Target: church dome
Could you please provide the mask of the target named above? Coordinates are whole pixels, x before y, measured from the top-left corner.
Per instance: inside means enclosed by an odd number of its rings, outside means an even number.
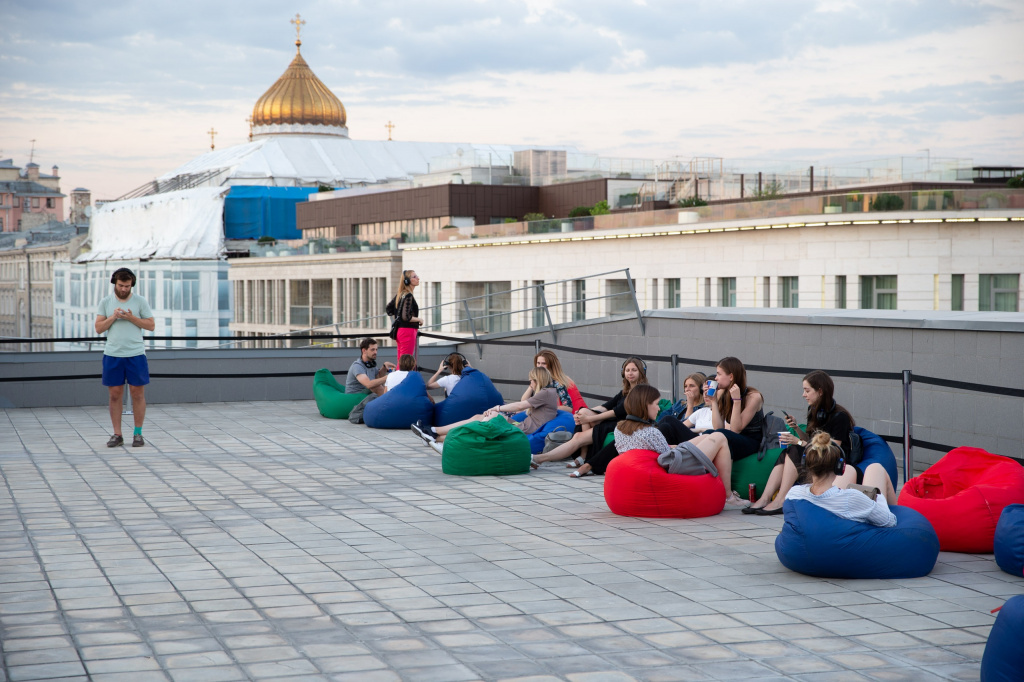
[[[253,137],[278,134],[317,134],[347,137],[347,116],[343,104],[312,71],[300,53],[301,41],[296,40],[296,55],[286,70],[255,104],[251,120]]]

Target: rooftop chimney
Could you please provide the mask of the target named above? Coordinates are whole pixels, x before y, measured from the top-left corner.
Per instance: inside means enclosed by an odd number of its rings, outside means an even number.
[[[32,163],[26,164],[26,176],[28,180],[33,181],[39,181],[39,168],[38,164]]]
[[[55,179],[59,177],[59,169],[57,165],[52,166],[52,175]]]

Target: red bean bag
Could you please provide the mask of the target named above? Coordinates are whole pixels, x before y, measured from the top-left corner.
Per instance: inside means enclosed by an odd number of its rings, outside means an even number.
[[[898,504],[915,509],[927,518],[937,533],[942,551],[973,553],[992,553],[996,526],[1003,508],[1010,504],[1024,503],[1024,467],[1012,459],[992,454],[978,448],[960,447],[953,450],[920,475],[907,481],[899,496]]]
[[[715,515],[723,511],[725,500],[725,489],[720,479],[710,474],[699,476],[690,476],[668,473],[657,463],[658,453],[648,450],[632,450],[621,454],[610,462],[605,475],[604,494],[610,510],[616,515],[653,518],[697,518]]]

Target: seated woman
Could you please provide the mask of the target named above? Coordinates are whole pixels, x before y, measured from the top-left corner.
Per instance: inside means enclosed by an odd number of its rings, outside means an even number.
[[[581,430],[575,434],[571,440],[546,453],[535,455],[533,460],[535,464],[565,459],[584,447],[589,447],[588,456],[595,454],[603,447],[605,438],[614,430],[615,423],[625,418],[626,414],[623,402],[625,398],[634,387],[647,384],[645,363],[640,358],[630,357],[623,362],[621,376],[623,381],[622,390],[600,407],[579,409],[574,416],[574,420]],[[577,465],[583,464],[584,459],[577,457]]]
[[[686,399],[686,408],[679,418],[669,415],[665,415],[658,421],[657,426],[668,441],[677,444],[691,440],[704,431],[709,431],[713,429],[711,403],[713,399],[705,397],[703,388],[707,380],[705,375],[699,372],[690,375],[685,379],[683,388]]]
[[[417,363],[416,359],[413,355],[403,354],[399,359],[399,363],[398,370],[392,371],[388,374],[384,386],[385,392],[393,388],[402,382],[411,370],[415,370]]]
[[[490,419],[499,414],[513,414],[523,410],[527,411],[523,422],[512,422],[528,434],[535,432],[557,414],[558,400],[557,392],[551,385],[551,376],[547,370],[539,367],[533,369],[529,374],[530,386],[533,393],[531,397],[524,401],[496,406],[487,410],[483,413],[445,426],[433,427],[414,424],[411,429],[430,445],[439,451],[445,436],[453,429],[468,423]]]
[[[549,350],[542,350],[534,356],[534,366],[547,369],[552,377],[552,387],[556,389],[559,397],[559,410],[575,412],[572,393],[579,395],[575,382],[562,370],[561,364],[556,354]],[[524,393],[521,400],[525,402],[532,394],[529,387]],[[582,402],[581,396],[577,401]]]
[[[822,431],[814,433],[806,450],[805,465],[811,478],[811,483],[792,487],[786,496],[785,500],[805,500],[825,509],[842,518],[885,527],[895,526],[897,522],[896,516],[889,510],[889,506],[897,504],[897,498],[890,479],[883,466],[878,463],[870,464],[864,473],[864,486],[876,488],[879,492],[874,500],[858,490],[835,486],[842,457],[842,453],[829,434]]]
[[[849,412],[834,400],[834,382],[825,371],[815,370],[803,377],[803,397],[808,404],[806,420],[807,431],[800,429],[793,417],[786,413],[786,422],[799,435],[783,434],[779,441],[786,447],[779,457],[765,487],[765,491],[755,503],[742,511],[747,514],[770,515],[781,514],[784,499],[793,485],[803,478],[802,463],[809,433],[826,432],[848,457],[852,450],[851,436],[855,423]],[[847,463],[845,474],[837,479],[837,486],[844,488],[851,483],[860,483],[863,479],[863,471],[855,465]]]
[[[470,366],[468,361],[461,353],[452,353],[443,359],[441,364],[436,372],[427,380],[427,389],[431,389],[444,388],[446,397],[450,395],[452,391],[461,379],[461,375],[464,368]],[[439,378],[439,376],[447,369],[449,374]]]
[[[665,436],[655,423],[659,411],[660,391],[651,385],[643,384],[633,388],[622,403],[626,414],[625,419],[618,422],[614,430],[614,442],[602,448],[569,476],[577,478],[594,474],[603,475],[611,461],[621,453],[636,449],[653,450],[660,455],[669,451],[670,447]]]
[[[716,367],[716,377],[717,387],[711,403],[713,431],[695,437],[691,442],[700,448],[716,466],[727,493],[726,507],[741,508],[750,504],[734,491],[730,492],[731,486],[732,462],[756,454],[760,447],[764,417],[762,393],[747,385],[745,366],[737,358],[729,356],[722,359]]]

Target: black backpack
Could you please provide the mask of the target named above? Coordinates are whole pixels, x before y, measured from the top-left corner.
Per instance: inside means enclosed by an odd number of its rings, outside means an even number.
[[[405,296],[403,295],[402,299],[399,300],[397,307],[394,299],[389,300],[386,306],[385,311],[387,315],[393,318],[389,335],[392,340],[397,340],[399,319],[399,310],[403,301]]]

